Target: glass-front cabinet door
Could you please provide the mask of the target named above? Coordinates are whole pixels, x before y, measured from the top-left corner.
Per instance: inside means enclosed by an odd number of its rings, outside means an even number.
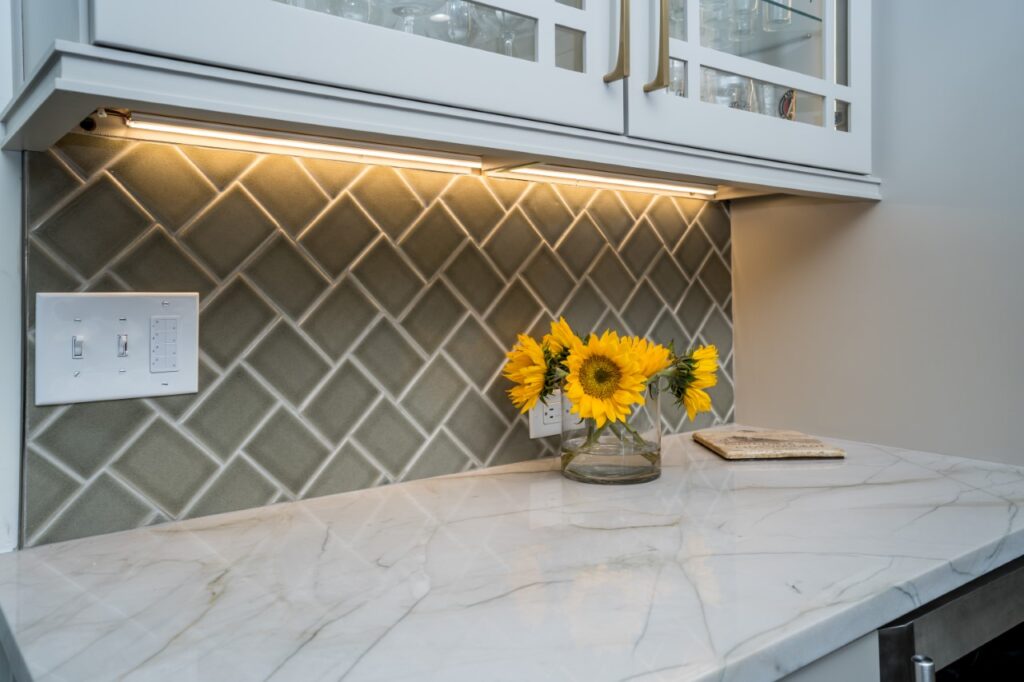
[[[628,132],[631,136],[767,159],[861,173],[870,173],[870,3],[862,0],[632,0],[632,49],[633,73],[628,86],[629,110]]]
[[[618,133],[624,132],[623,81],[605,82],[604,76],[617,63],[621,20],[618,1],[602,0],[178,0],[171,2],[143,2],[139,0],[93,0],[93,41],[99,44],[250,71],[422,101]]]

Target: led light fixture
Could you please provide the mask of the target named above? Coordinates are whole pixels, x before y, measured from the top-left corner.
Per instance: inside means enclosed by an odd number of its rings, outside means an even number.
[[[294,154],[355,162],[467,174],[479,172],[482,164],[478,157],[401,147],[310,136],[137,113],[132,113],[124,119],[125,126],[132,132],[130,136],[159,141],[216,146],[251,151]]]
[[[608,173],[602,171],[577,169],[547,164],[536,164],[486,172],[489,176],[523,180],[542,180],[554,183],[610,189],[666,194],[707,199],[714,197],[718,190],[713,186],[639,176]]]

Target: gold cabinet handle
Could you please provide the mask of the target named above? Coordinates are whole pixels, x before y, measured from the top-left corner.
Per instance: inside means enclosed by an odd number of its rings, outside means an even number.
[[[604,83],[610,83],[630,76],[630,0],[620,0],[620,29],[617,61],[613,70],[604,76]]]
[[[653,80],[643,86],[643,91],[648,93],[669,87],[669,0],[660,0],[660,16],[657,69]]]

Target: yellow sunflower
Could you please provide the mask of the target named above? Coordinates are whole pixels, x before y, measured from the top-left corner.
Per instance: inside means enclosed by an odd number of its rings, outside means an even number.
[[[689,386],[698,389],[709,388],[715,386],[717,382],[718,356],[716,347],[713,345],[699,347],[690,354],[695,363],[693,371],[694,380]]]
[[[710,411],[711,407],[711,399],[704,389],[715,386],[717,382],[718,354],[715,345],[697,347],[690,355],[694,363],[692,374],[692,380],[685,390],[682,400],[691,421],[695,418],[698,413]]]
[[[607,331],[600,337],[592,333],[586,343],[576,339],[565,362],[569,373],[566,379],[565,390],[573,405],[572,411],[584,419],[593,418],[600,429],[607,422],[624,421],[630,415],[632,404],[642,405],[646,379],[629,340],[620,338],[615,332]]]
[[[689,418],[692,422],[698,413],[710,411],[711,407],[711,400],[709,395],[703,390],[692,385],[686,388],[682,399]]]
[[[574,342],[580,341],[563,316],[557,322],[551,321],[551,332],[543,337],[542,344],[547,346],[553,355],[558,355],[564,350],[572,348]]]
[[[640,364],[640,370],[647,380],[666,368],[672,363],[671,355],[668,348],[639,337],[631,337],[630,342]]]
[[[507,355],[508,361],[503,371],[503,376],[517,384],[507,392],[512,402],[523,413],[528,412],[536,403],[544,387],[547,367],[542,346],[534,339],[526,335],[518,335],[518,343]]]

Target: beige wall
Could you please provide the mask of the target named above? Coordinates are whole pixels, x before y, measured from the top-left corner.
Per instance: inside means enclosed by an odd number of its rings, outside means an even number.
[[[733,203],[737,420],[746,423],[794,427],[817,433],[1024,464],[1024,450],[1015,427],[1024,421],[1024,218],[1022,194],[1024,91],[1022,84],[1024,3],[1002,1],[985,4],[985,12],[963,12],[924,0],[875,3],[875,170],[883,180],[884,201],[876,205],[836,203],[806,199],[758,199]]]

